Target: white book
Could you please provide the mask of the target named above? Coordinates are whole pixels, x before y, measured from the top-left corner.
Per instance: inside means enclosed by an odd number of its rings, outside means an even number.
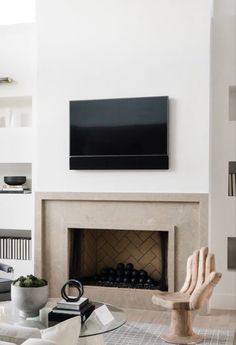
[[[11,191],[10,190],[14,191],[18,191],[19,189],[19,191],[23,190],[23,187],[21,186],[3,186],[2,189],[4,191],[9,191],[7,190]]]
[[[78,310],[88,303],[89,299],[85,297],[81,297],[78,302],[68,302],[63,299],[58,302],[57,305],[58,308],[74,310]],[[70,296],[68,297],[75,298],[71,296]]]
[[[63,314],[76,315],[81,315],[81,314],[80,310],[70,310],[59,308],[61,309],[56,309],[59,307],[53,308],[53,313]]]

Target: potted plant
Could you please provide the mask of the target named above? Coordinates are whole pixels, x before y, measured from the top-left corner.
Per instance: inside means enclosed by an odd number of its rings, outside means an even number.
[[[32,275],[27,275],[26,277],[22,276],[17,279],[13,281],[11,288],[11,298],[16,307],[20,310],[20,316],[25,318],[30,317],[35,317],[39,315],[39,311],[46,305],[48,298],[48,284],[46,280],[38,278]]]

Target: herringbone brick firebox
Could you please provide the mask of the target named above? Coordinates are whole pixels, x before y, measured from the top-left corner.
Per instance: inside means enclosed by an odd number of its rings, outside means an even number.
[[[99,276],[100,272],[105,268],[116,268],[118,263],[132,263],[136,270],[145,270],[150,278],[156,281],[165,280],[165,286],[167,286],[167,260],[164,255],[167,254],[167,242],[163,245],[163,234],[167,239],[168,235],[167,232],[152,231],[118,230],[81,229],[70,229],[69,233],[70,243],[70,278],[76,278],[89,277],[92,279]]]

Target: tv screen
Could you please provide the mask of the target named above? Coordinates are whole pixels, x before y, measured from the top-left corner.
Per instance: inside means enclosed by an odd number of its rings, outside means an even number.
[[[92,100],[70,101],[70,156],[75,163],[75,158],[82,164],[76,165],[78,169],[90,158],[90,162],[88,168],[99,168],[99,156],[102,168],[113,168],[114,165],[110,166],[109,162],[113,162],[117,158],[115,168],[127,168],[127,164],[122,164],[122,161],[127,163],[129,158],[131,163],[135,161],[134,168],[149,168],[142,166],[142,161],[147,161],[147,157],[168,156],[168,97],[147,97],[143,98],[112,99],[98,100]],[[132,164],[128,164],[128,168],[132,168]],[[92,160],[96,166],[93,167]]]

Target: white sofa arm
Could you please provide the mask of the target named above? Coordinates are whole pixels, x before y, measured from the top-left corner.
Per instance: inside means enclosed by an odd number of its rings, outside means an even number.
[[[35,328],[23,327],[6,323],[1,323],[0,321],[0,341],[5,342],[14,343],[12,344],[20,345],[25,341],[30,338],[41,338],[41,334],[39,330]]]

